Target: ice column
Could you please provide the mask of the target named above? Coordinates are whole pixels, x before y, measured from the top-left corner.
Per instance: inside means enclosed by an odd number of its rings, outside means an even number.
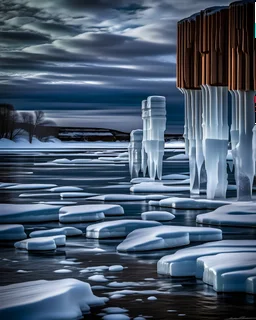
[[[138,130],[133,130],[130,135],[130,143],[128,147],[129,159],[129,164],[130,174],[132,178],[137,177],[138,177],[139,173],[141,169],[141,162],[142,146],[143,130],[137,129]]]
[[[226,161],[228,145],[228,91],[227,87],[204,85],[203,84],[202,89],[204,91],[203,98],[204,103],[203,120],[203,150],[205,161],[205,166],[207,174],[207,199],[226,198],[227,183],[227,166]]]
[[[141,159],[141,167],[143,174],[144,178],[146,176],[147,168],[147,154],[145,150],[145,142],[146,144],[149,128],[149,115],[147,103],[147,100],[143,100],[142,103],[142,111],[143,129],[143,138],[142,142]]]
[[[166,101],[165,97],[161,96],[150,96],[147,100],[147,115],[146,140],[144,144],[145,151],[147,155],[147,161],[149,174],[150,178],[155,179],[156,175],[160,180],[162,177],[162,166],[164,151],[164,134],[166,127]],[[144,126],[143,129],[144,132]]]
[[[188,106],[186,102],[186,96],[185,92],[186,90],[182,88],[179,88],[179,89],[183,94],[185,98],[184,109],[185,112],[184,117],[184,134],[183,134],[185,145],[185,154],[189,155],[189,147],[188,130]]]
[[[236,146],[232,151],[234,161],[235,165],[235,172],[237,188],[237,199],[241,201],[251,200],[252,191],[252,187],[255,169],[254,160],[255,150],[253,150],[253,133],[255,141],[255,134],[254,127],[255,123],[254,106],[254,91],[247,91],[237,90],[238,98],[239,128],[238,142]]]

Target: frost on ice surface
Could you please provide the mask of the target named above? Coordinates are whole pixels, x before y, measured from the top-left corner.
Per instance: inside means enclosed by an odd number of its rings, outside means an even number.
[[[111,215],[115,216],[116,215],[121,215],[125,214],[123,208],[119,205],[111,205],[96,204],[92,205],[84,205],[72,206],[62,207],[59,212],[59,220],[62,222],[66,223],[70,222],[93,221],[101,220],[105,218],[105,216]]]
[[[7,224],[5,225],[0,225],[0,240],[21,240],[27,238],[27,236],[25,232],[24,233],[24,229],[23,225],[13,224]]]
[[[61,198],[84,198],[96,196],[97,194],[90,193],[84,192],[63,192],[60,194]]]
[[[42,204],[4,204],[0,203],[0,223],[19,223],[32,222],[55,221],[59,221],[59,208],[62,206],[54,206]]]
[[[197,265],[196,276],[199,278],[203,278],[203,281],[207,284],[213,286],[213,289],[218,292],[246,292],[256,294],[256,281],[252,287],[251,282],[247,279],[251,277],[256,277],[256,252],[240,252],[238,253],[223,253],[211,256],[205,256],[197,259]]]
[[[118,245],[117,250],[123,252],[145,251],[162,249],[169,248],[186,245],[192,242],[222,240],[222,231],[218,229],[210,228],[193,227],[177,226],[167,226],[159,226],[148,229],[142,229],[136,230],[130,233],[122,243]]]
[[[42,251],[49,250],[54,250],[59,246],[65,246],[66,242],[66,236],[64,235],[56,235],[58,236],[41,237],[22,240],[14,244],[15,248],[30,251],[37,251],[44,250]]]
[[[197,268],[197,259],[204,256],[215,255],[220,253],[245,252],[250,252],[256,255],[256,240],[221,240],[223,241],[212,242],[201,245],[179,250],[175,254],[165,256],[160,259],[157,264],[157,272],[160,274],[165,274],[177,277],[182,276],[195,276]]]
[[[70,186],[61,186],[63,187],[59,187],[51,188],[50,191],[53,192],[72,192],[83,191],[83,189],[78,187]]]
[[[96,224],[91,225],[87,227],[86,232],[86,236],[89,238],[111,238],[124,237],[135,229],[152,227],[162,225],[158,222],[148,221],[135,220],[129,219],[125,219],[123,220],[119,220],[103,222]]]
[[[161,96],[151,96],[142,102],[143,133],[142,152],[142,170],[145,177],[147,166],[150,178],[155,179],[156,175],[160,180],[162,176],[162,164],[164,152],[164,132],[166,128],[166,101],[165,97]]]
[[[0,287],[0,298],[1,302],[0,307],[0,314],[2,319],[23,320],[34,319],[41,320],[45,319],[64,320],[77,319],[83,316],[82,314],[90,311],[90,306],[103,305],[105,299],[96,297],[92,292],[89,284],[75,279],[63,279],[52,281],[41,280],[19,283]]]
[[[195,210],[202,209],[215,209],[222,206],[230,204],[230,202],[226,201],[211,200],[205,199],[198,199],[186,198],[170,197],[172,198],[163,199],[159,201],[159,206],[164,207],[169,207],[177,209],[197,209]]]
[[[145,183],[141,183],[133,185],[130,189],[131,192],[145,193],[148,192],[181,192],[186,191],[187,193],[190,189],[190,187],[188,186],[172,186],[164,185],[163,183],[155,182],[143,182]]]
[[[141,196],[129,194],[104,194],[106,195],[102,195],[89,198],[88,200],[101,201],[143,201],[145,200],[145,196]]]
[[[201,214],[197,216],[197,223],[206,224],[218,225],[229,226],[239,226],[256,227],[256,203],[250,202],[245,203],[241,202],[236,203],[232,204],[221,207],[209,213]]]
[[[174,219],[175,217],[176,216],[171,213],[166,211],[146,211],[148,212],[143,212],[141,215],[142,220],[147,220],[160,221],[158,222],[165,221],[169,221]]]
[[[141,158],[142,150],[142,149],[143,130],[137,129],[139,130],[133,130],[130,135],[130,143],[128,147],[129,157],[129,168],[131,177],[138,177],[138,176],[141,169],[142,156]]]
[[[39,237],[45,237],[57,235],[76,236],[81,235],[82,233],[82,231],[74,227],[64,227],[60,228],[56,228],[47,230],[43,230],[35,231],[31,232],[29,236],[32,238]]]

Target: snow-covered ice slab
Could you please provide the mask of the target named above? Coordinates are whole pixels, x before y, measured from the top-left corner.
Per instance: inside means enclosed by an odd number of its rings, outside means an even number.
[[[179,161],[188,162],[189,160],[189,156],[185,154],[178,154],[167,158],[166,160],[170,161],[181,162]]]
[[[218,292],[245,292],[252,293],[256,294],[256,282],[253,287],[249,286],[247,289],[247,279],[256,276],[256,253],[248,252],[240,252],[238,253],[224,253],[211,256],[206,256],[202,257],[197,260],[197,271],[196,276],[199,278],[203,278],[203,281],[207,284],[213,286],[213,289]]]
[[[76,192],[83,191],[83,189],[79,187],[69,186],[61,186],[63,187],[59,187],[51,188],[50,191],[53,192]]]
[[[190,188],[189,186],[167,186],[162,183],[156,182],[144,182],[146,183],[141,183],[133,185],[130,189],[131,192],[139,193],[156,192],[187,192],[191,189]]]
[[[145,221],[130,219],[123,219],[125,220],[121,220],[109,221],[91,225],[87,227],[86,232],[86,236],[89,238],[111,238],[124,237],[128,235],[128,234],[136,229],[143,228],[147,228],[162,225],[158,222],[150,221]]]
[[[72,222],[85,222],[96,221],[104,219],[106,214],[107,215],[114,216],[119,215],[123,215],[124,211],[122,207],[118,205],[111,205],[96,204],[92,205],[84,205],[72,206],[62,207],[59,212],[59,219],[60,221],[65,223]]]
[[[169,207],[177,209],[193,209],[191,210],[197,209],[195,210],[202,209],[215,209],[222,206],[230,204],[230,202],[226,201],[211,200],[205,199],[197,199],[187,198],[169,197],[171,198],[164,199],[159,201],[159,206],[164,207]]]
[[[0,223],[15,223],[36,222],[51,221],[55,221],[59,220],[59,210],[61,206],[54,206],[42,204],[0,204]]]
[[[143,212],[141,215],[142,220],[146,220],[157,221],[161,222],[162,221],[169,221],[174,219],[175,217],[176,216],[171,213],[166,211],[146,211],[148,212]]]
[[[160,259],[157,264],[157,272],[160,274],[165,274],[177,277],[182,276],[196,276],[197,263],[197,259],[204,256],[215,255],[220,253],[239,252],[251,252],[256,253],[256,240],[223,240],[221,241],[212,242],[189,248],[178,250],[175,254],[165,256]]]
[[[125,252],[145,251],[161,249],[169,248],[186,245],[192,242],[203,241],[207,241],[222,240],[222,231],[218,229],[208,228],[193,227],[175,226],[158,226],[146,230],[142,229],[136,230],[130,233],[126,238],[117,248],[118,251]]]
[[[19,283],[0,287],[0,301],[1,299],[0,311],[1,319],[24,320],[41,320],[45,319],[64,320],[76,319],[81,318],[83,313],[88,313],[90,310],[90,306],[104,305],[104,298],[99,298],[93,295],[89,284],[75,279],[63,279],[52,281],[41,280]]]
[[[82,234],[82,232],[81,230],[74,227],[63,227],[61,228],[56,228],[47,230],[43,230],[35,231],[31,232],[29,236],[32,238],[39,237],[45,237],[59,235],[72,236],[77,236]]]
[[[102,195],[89,198],[88,200],[101,201],[143,201],[147,198],[145,196],[141,196],[129,194],[104,194],[106,195]]]
[[[16,185],[8,186],[3,189],[14,190],[34,190],[47,189],[57,187],[57,185],[55,184],[18,184]]]
[[[238,202],[233,204],[224,206],[217,209],[209,213],[201,214],[197,216],[197,223],[217,225],[232,226],[256,227],[256,203],[250,202],[248,203]]]
[[[139,177],[135,178],[131,179],[131,180],[130,182],[134,184],[145,182],[152,182],[156,181],[152,178],[146,177]]]
[[[64,235],[55,235],[57,236],[44,237],[32,238],[19,241],[14,244],[15,248],[30,251],[37,251],[54,250],[59,246],[65,246],[66,242],[66,236]]]
[[[23,225],[15,224],[7,224],[5,225],[0,225],[0,240],[21,240],[27,238],[27,236],[25,232],[24,233],[24,229]]]
[[[63,192],[60,194],[61,198],[86,198],[95,196],[98,194],[83,192]]]
[[[184,180],[189,178],[189,175],[181,174],[171,174],[167,175],[163,175],[162,177],[162,180]]]

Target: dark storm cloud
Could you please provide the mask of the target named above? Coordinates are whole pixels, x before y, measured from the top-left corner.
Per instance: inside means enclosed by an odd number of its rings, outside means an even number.
[[[1,101],[13,103],[17,109],[45,109],[56,119],[61,114],[61,123],[79,124],[84,111],[88,121],[95,125],[98,120],[99,126],[111,126],[111,120],[114,127],[126,124],[127,130],[141,125],[140,112],[140,101],[150,95],[163,95],[167,97],[167,106],[169,131],[181,129],[183,120],[183,96],[176,88],[175,80],[176,30],[177,21],[207,7],[221,5],[227,5],[228,1],[198,0],[194,1],[186,0],[74,0],[1,0],[0,5],[0,46],[0,91]],[[74,110],[78,112],[75,117]]]

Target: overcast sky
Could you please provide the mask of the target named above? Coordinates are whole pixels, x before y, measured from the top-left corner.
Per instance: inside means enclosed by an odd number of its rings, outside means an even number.
[[[19,110],[43,110],[60,125],[69,126],[85,126],[114,128],[126,131],[141,127],[140,101],[151,95],[163,95],[167,97],[168,132],[181,132],[183,124],[183,96],[176,87],[175,71],[176,49],[176,27],[177,21],[207,7],[222,5],[227,5],[230,1],[186,0],[0,0],[0,7],[0,102],[12,103]]]

